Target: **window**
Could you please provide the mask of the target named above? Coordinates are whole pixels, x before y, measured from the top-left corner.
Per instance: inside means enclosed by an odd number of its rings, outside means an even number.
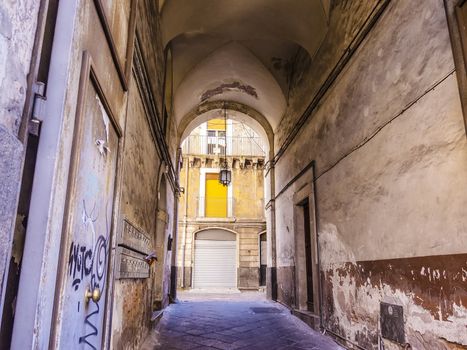
[[[220,119],[210,119],[207,124],[207,154],[215,155],[213,154],[222,155],[225,150],[225,141],[226,133],[224,120]]]

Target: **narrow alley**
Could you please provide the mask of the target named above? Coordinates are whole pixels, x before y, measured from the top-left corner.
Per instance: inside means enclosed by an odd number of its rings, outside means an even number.
[[[153,335],[148,338],[141,350],[149,350],[155,349],[168,350],[189,350],[193,349],[204,350],[301,350],[344,350],[329,338],[313,330],[297,318],[291,315],[290,311],[282,305],[266,300],[264,293],[253,292],[224,294],[208,293],[185,292],[179,294],[179,302],[171,305],[164,311],[164,315]]]
[[[149,349],[252,349],[467,350],[467,47],[467,0],[0,0],[0,350],[130,350]]]

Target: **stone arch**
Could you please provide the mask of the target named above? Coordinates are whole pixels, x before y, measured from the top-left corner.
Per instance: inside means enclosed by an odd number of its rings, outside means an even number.
[[[179,124],[178,143],[180,145],[184,138],[188,136],[191,131],[199,125],[212,117],[207,113],[216,110],[220,111],[224,108],[231,111],[235,111],[244,115],[247,125],[264,138],[266,139],[269,147],[268,158],[272,159],[274,152],[274,133],[272,128],[267,119],[259,112],[250,106],[234,101],[207,101],[192,109],[189,113],[184,116]]]

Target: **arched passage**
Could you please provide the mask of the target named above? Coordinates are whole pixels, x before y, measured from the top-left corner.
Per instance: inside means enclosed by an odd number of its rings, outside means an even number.
[[[269,274],[268,280],[272,283],[274,279],[276,254],[275,249],[274,214],[275,216],[274,206],[270,205],[275,193],[274,174],[274,167],[269,164],[261,175],[261,185],[263,192],[261,208],[262,212],[261,217],[266,226],[266,234],[262,240],[268,244],[263,243],[263,260],[260,265],[259,252],[260,248],[257,241],[250,237],[254,241],[245,243],[249,248],[245,250],[245,254],[256,254],[257,262],[244,261],[238,266],[239,283],[245,288],[258,288],[261,281],[265,283],[266,275]],[[246,124],[265,140],[267,147],[265,151],[265,158],[266,162],[274,157],[274,135],[273,130],[267,118],[260,112],[248,105],[235,101],[225,100],[205,101],[194,108],[181,119],[178,130],[178,140],[179,144],[199,125],[211,119],[222,117],[224,107],[228,113],[228,118]],[[183,242],[187,241],[185,237],[187,228],[185,223],[181,228],[183,235]],[[190,266],[190,262],[183,258],[182,266]],[[192,187],[187,180],[183,185],[191,191]],[[185,282],[191,279],[184,277],[183,288],[190,287]],[[184,167],[188,169],[192,166],[191,162]],[[199,198],[203,197],[203,191],[199,191]],[[182,276],[185,276],[185,268],[182,268]],[[183,256],[185,251],[184,247],[181,252]],[[246,198],[243,193],[242,200]],[[184,208],[186,213],[188,208]],[[198,202],[197,206],[202,205]]]

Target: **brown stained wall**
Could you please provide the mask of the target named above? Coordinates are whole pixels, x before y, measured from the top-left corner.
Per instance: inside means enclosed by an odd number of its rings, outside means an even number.
[[[112,349],[138,349],[151,326],[152,309],[167,305],[167,297],[170,284],[170,255],[167,251],[167,235],[172,231],[173,209],[173,193],[167,180],[165,207],[167,222],[166,227],[159,232],[158,207],[158,183],[161,161],[148,119],[147,110],[144,106],[141,93],[136,83],[134,74],[130,74],[130,82],[124,140],[124,154],[120,220],[126,218],[133,224],[151,237],[151,246],[147,249],[158,252],[158,260],[150,267],[150,277],[145,279],[123,279],[115,281],[112,327]],[[162,98],[163,53],[158,42],[158,18],[155,1],[139,0],[136,23],[146,70],[151,78],[150,82],[156,102],[156,107],[160,110]],[[122,3],[117,1],[114,5],[114,10],[111,25],[112,30],[120,32],[126,28],[117,25],[127,14],[121,9]],[[123,50],[124,39],[121,43],[115,45]],[[135,0],[125,2],[130,4]]]
[[[155,246],[156,236],[157,182],[160,160],[157,154],[139,92],[132,76],[129,93],[123,164],[123,179],[121,201],[121,219],[125,218],[135,226],[151,237],[152,242]],[[154,299],[154,285],[156,276],[153,265],[150,278],[144,279],[130,279],[116,280],[114,290],[115,302],[113,310],[114,318],[112,324],[113,332],[112,341],[113,347],[121,349],[136,348],[149,330],[152,305],[152,299]],[[163,264],[163,258],[159,263]]]
[[[325,273],[324,289],[323,293],[325,302],[324,315],[326,326],[333,331],[342,335],[353,334],[356,341],[366,348],[373,348],[377,342],[377,334],[374,330],[378,327],[379,309],[379,301],[403,305],[406,321],[406,340],[415,349],[423,348],[454,349],[457,343],[465,342],[466,313],[461,306],[467,304],[467,254],[450,255],[417,257],[400,259],[390,259],[349,263],[327,269]],[[359,325],[350,332],[352,322]],[[388,346],[395,346],[387,341]]]
[[[142,343],[151,326],[150,322],[152,311],[150,306],[152,301],[151,290],[148,286],[148,280],[119,280],[116,287],[117,297],[115,300],[112,323],[114,331],[113,332],[112,349],[120,350],[133,349],[138,349]],[[153,272],[150,278],[154,278]]]
[[[461,189],[467,186],[467,146],[443,2],[432,0],[419,4],[408,1],[392,1],[322,100],[310,119],[276,165],[276,194],[312,160],[316,160],[316,189],[322,270],[326,272],[324,307],[326,324],[342,336],[366,348],[375,348],[377,341],[377,322],[381,300],[404,306],[407,340],[414,348],[447,349],[457,344],[467,345],[465,334],[465,282],[465,270],[467,198]],[[350,40],[370,9],[370,2],[342,2],[331,9],[330,31],[313,63],[298,57],[289,109],[278,134],[280,144],[282,130],[288,130],[301,114],[317,88],[312,74],[322,77],[317,68],[325,72],[324,61],[335,62],[340,51],[330,43],[343,46],[343,38]],[[279,300],[292,306],[294,286],[290,271],[294,265],[293,194],[312,179],[308,172],[276,199],[276,210]],[[441,282],[433,277],[433,269],[446,272],[446,279]],[[427,276],[421,276],[422,266],[430,269],[432,280]],[[399,348],[393,344],[386,343],[387,348]]]

